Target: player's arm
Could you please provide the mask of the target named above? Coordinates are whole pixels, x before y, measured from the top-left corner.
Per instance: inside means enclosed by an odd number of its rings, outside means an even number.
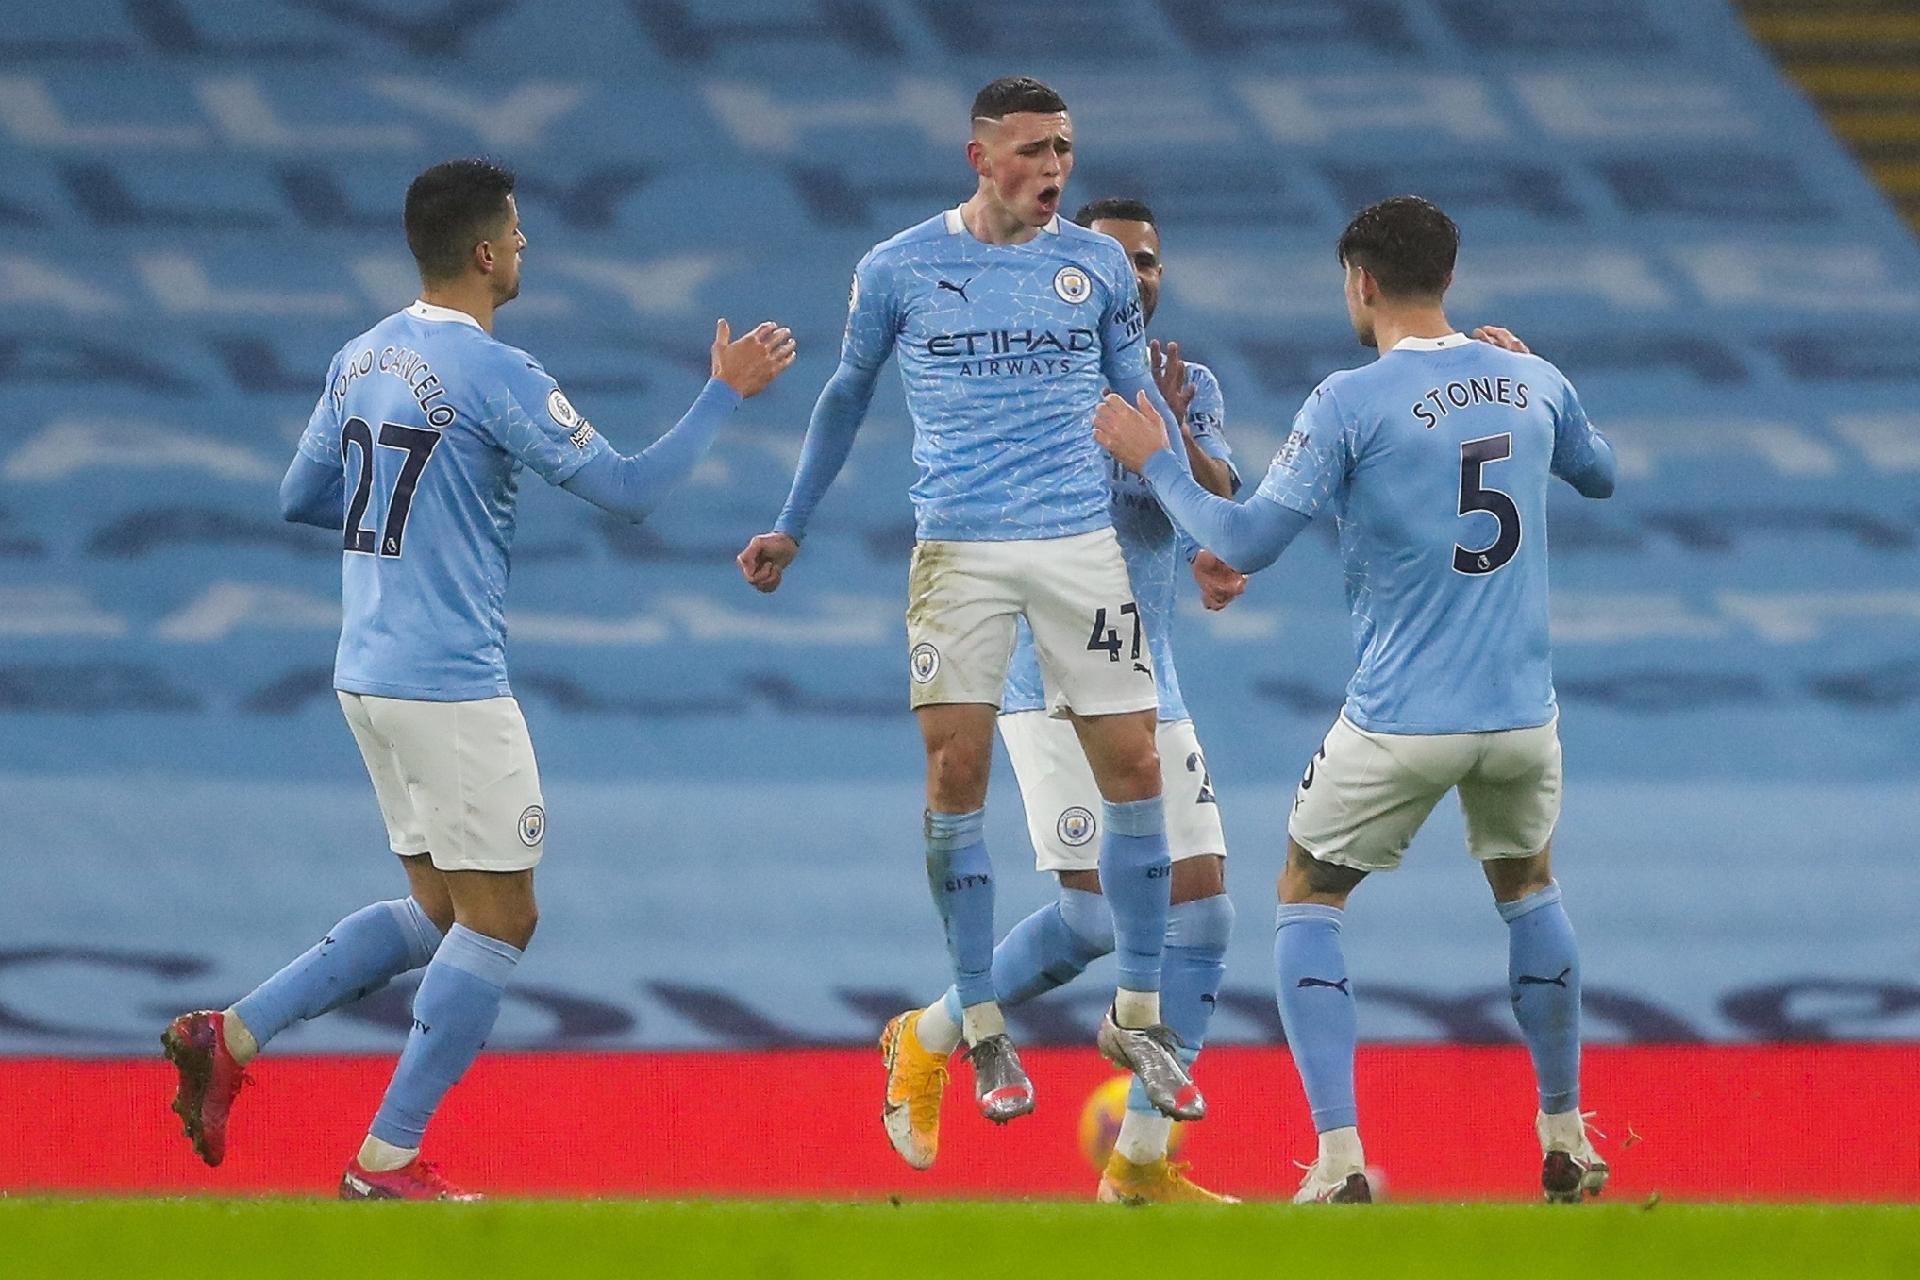
[[[559,483],[564,489],[625,520],[638,524],[693,472],[712,446],[720,426],[742,401],[763,390],[792,363],[796,349],[790,331],[767,322],[734,343],[726,320],[719,320],[711,353],[712,377],[679,422],[640,454],[625,456],[609,447],[590,456],[585,463]]]
[[[281,483],[279,491],[280,510],[283,520],[338,531],[343,527],[344,498],[343,473],[338,462],[320,463],[300,451],[295,457]]]
[[[1128,401],[1146,404],[1162,419],[1162,439],[1168,438],[1166,433],[1182,431],[1181,418],[1162,393],[1150,360],[1150,348],[1144,337],[1144,312],[1139,299],[1137,280],[1130,263],[1120,255],[1109,276],[1108,303],[1100,318],[1101,331],[1102,371],[1112,392]],[[1190,565],[1195,564],[1202,548],[1176,522],[1175,531],[1181,557]],[[1174,453],[1183,474],[1192,474],[1191,460],[1184,449]]]
[[[1330,385],[1322,384],[1295,416],[1293,430],[1274,460],[1256,496],[1239,504],[1206,493],[1180,475],[1177,456],[1169,449],[1163,425],[1143,409],[1109,397],[1095,414],[1096,440],[1124,465],[1141,472],[1175,524],[1232,566],[1250,574],[1272,563],[1317,513],[1327,499],[1347,486],[1354,448]]]
[[[767,593],[778,589],[786,569],[796,557],[814,510],[844,466],[869,405],[880,369],[892,350],[897,329],[897,307],[884,270],[871,253],[856,267],[840,363],[817,398],[802,446],[801,457],[787,499],[771,531],[755,535],[735,559],[745,578],[756,590]]]
[[[344,475],[340,459],[340,434],[329,394],[324,390],[301,437],[293,460],[278,490],[282,520],[340,531],[344,523]],[[333,371],[330,367],[327,386],[333,385]]]
[[[1555,442],[1551,465],[1552,474],[1565,480],[1584,496],[1597,499],[1609,498],[1614,491],[1617,477],[1617,463],[1611,446],[1589,421],[1571,384],[1566,383],[1555,417]]]
[[[1222,497],[1232,497],[1238,488],[1239,479],[1233,468],[1201,443],[1206,434],[1207,415],[1215,412],[1212,402],[1219,400],[1218,384],[1197,365],[1190,371],[1183,359],[1177,342],[1162,344],[1156,340],[1149,342],[1149,359],[1155,382],[1178,423],[1192,473],[1196,481],[1209,492]]]
[[[1193,365],[1183,372],[1190,395],[1182,425],[1185,442],[1196,481],[1217,497],[1236,497],[1243,483],[1226,438],[1224,397],[1217,379],[1205,365]],[[1224,609],[1246,591],[1247,578],[1210,551],[1199,550],[1192,562],[1192,574],[1200,590],[1202,605],[1211,612]],[[1168,344],[1172,359],[1178,359],[1177,344]],[[1211,480],[1201,462],[1203,457],[1211,466]]]

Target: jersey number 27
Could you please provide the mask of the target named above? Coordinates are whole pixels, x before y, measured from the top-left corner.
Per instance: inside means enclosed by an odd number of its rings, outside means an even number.
[[[377,541],[373,530],[360,527],[371,497],[374,474],[375,438],[367,421],[353,417],[342,426],[341,449],[343,465],[352,449],[360,453],[359,479],[347,508],[344,525],[344,545],[345,551],[398,558],[402,553],[405,529],[418,481],[441,438],[439,431],[405,426],[389,422],[381,425],[377,444],[404,452],[407,456],[397,477],[389,500],[386,519]]]

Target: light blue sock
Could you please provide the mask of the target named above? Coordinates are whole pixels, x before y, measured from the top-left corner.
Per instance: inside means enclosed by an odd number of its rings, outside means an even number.
[[[426,969],[413,1003],[413,1024],[403,1054],[371,1128],[372,1136],[402,1148],[419,1148],[431,1118],[448,1090],[463,1076],[483,1046],[497,1019],[503,990],[523,952],[519,948],[454,924]]]
[[[984,809],[962,814],[925,813],[926,861],[929,883],[942,922],[956,988],[963,1005],[974,1005],[995,999],[991,972],[994,946],[993,889],[990,861],[983,835]]]
[[[1170,900],[1171,869],[1161,796],[1126,803],[1103,801],[1103,833],[1098,861],[1101,882],[1113,920],[1120,989],[1155,993],[1161,990],[1163,956]]]
[[[296,1022],[310,1019],[357,1000],[385,986],[394,976],[428,964],[441,941],[440,933],[416,901],[408,898],[371,904],[338,922],[322,940],[235,1004],[235,1011],[260,1046]]]
[[[1014,926],[993,950],[991,968],[993,990],[1002,1008],[1015,1006],[1072,981],[1095,960],[1113,951],[1111,915],[1101,894],[1062,887],[1059,899],[1040,908]],[[956,990],[950,987],[944,1002],[954,1022],[959,1024],[961,1008]]]
[[[1189,1069],[1202,1048],[1224,974],[1225,958],[1235,914],[1230,900],[1224,893],[1171,906],[1166,940],[1161,998],[1162,1020],[1185,1044],[1179,1055]],[[1157,1113],[1137,1076],[1129,1091],[1128,1110]]]
[[[1342,910],[1319,904],[1281,904],[1276,913],[1275,958],[1278,1004],[1287,1040],[1309,1102],[1317,1132],[1357,1125],[1353,1068],[1357,1038],[1355,1014],[1340,938]]]
[[[1509,928],[1510,950],[1509,972],[1510,996],[1515,1016],[1529,1048],[1537,1078],[1541,1110],[1552,1115],[1579,1108],[1580,1020],[1580,970],[1575,936],[1563,906],[1561,889],[1556,882],[1517,901],[1495,904]]]

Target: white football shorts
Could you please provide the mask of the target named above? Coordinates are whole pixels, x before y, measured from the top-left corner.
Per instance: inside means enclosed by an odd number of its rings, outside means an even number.
[[[999,716],[997,723],[1019,784],[1038,869],[1051,873],[1097,869],[1102,800],[1072,723],[1037,710]],[[1162,721],[1157,729],[1168,842],[1172,861],[1226,852],[1222,823],[1210,776],[1191,720]]]
[[[1494,732],[1432,735],[1379,734],[1359,728],[1342,715],[1308,765],[1297,792],[1288,828],[1292,840],[1320,861],[1366,871],[1393,870],[1422,824],[1445,793],[1457,789],[1471,856],[1482,861],[1533,856],[1547,846],[1561,813],[1562,757],[1556,719],[1542,726]]]
[[[1118,541],[1111,527],[1069,537],[1010,541],[922,541],[912,557],[907,618],[912,707],[966,702],[999,706],[1015,639],[1016,617],[1024,615],[1033,634],[1050,705],[1057,702],[1084,717],[1152,710],[1157,704],[1151,656]]]
[[[545,812],[535,758],[522,713],[513,697],[456,702],[393,699],[343,692],[337,695],[369,772],[394,853],[409,856],[430,854],[433,866],[444,871],[522,872],[536,866],[543,855]]]

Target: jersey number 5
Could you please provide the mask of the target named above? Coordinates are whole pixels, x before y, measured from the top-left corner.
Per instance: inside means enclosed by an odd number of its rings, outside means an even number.
[[[1461,447],[1459,516],[1485,511],[1498,520],[1498,534],[1490,545],[1476,551],[1456,544],[1453,551],[1453,568],[1459,573],[1478,576],[1495,572],[1512,560],[1521,545],[1522,535],[1520,514],[1512,498],[1506,492],[1484,487],[1482,471],[1487,464],[1511,457],[1511,433],[1464,442]]]
[[[382,446],[402,451],[407,455],[396,480],[389,500],[386,519],[377,543],[374,531],[360,526],[371,496],[374,474],[375,440],[368,422],[352,417],[342,427],[341,450],[343,465],[351,449],[360,453],[359,479],[347,508],[344,525],[344,550],[397,558],[401,555],[406,525],[418,481],[442,436],[437,431],[383,422],[377,442]]]

